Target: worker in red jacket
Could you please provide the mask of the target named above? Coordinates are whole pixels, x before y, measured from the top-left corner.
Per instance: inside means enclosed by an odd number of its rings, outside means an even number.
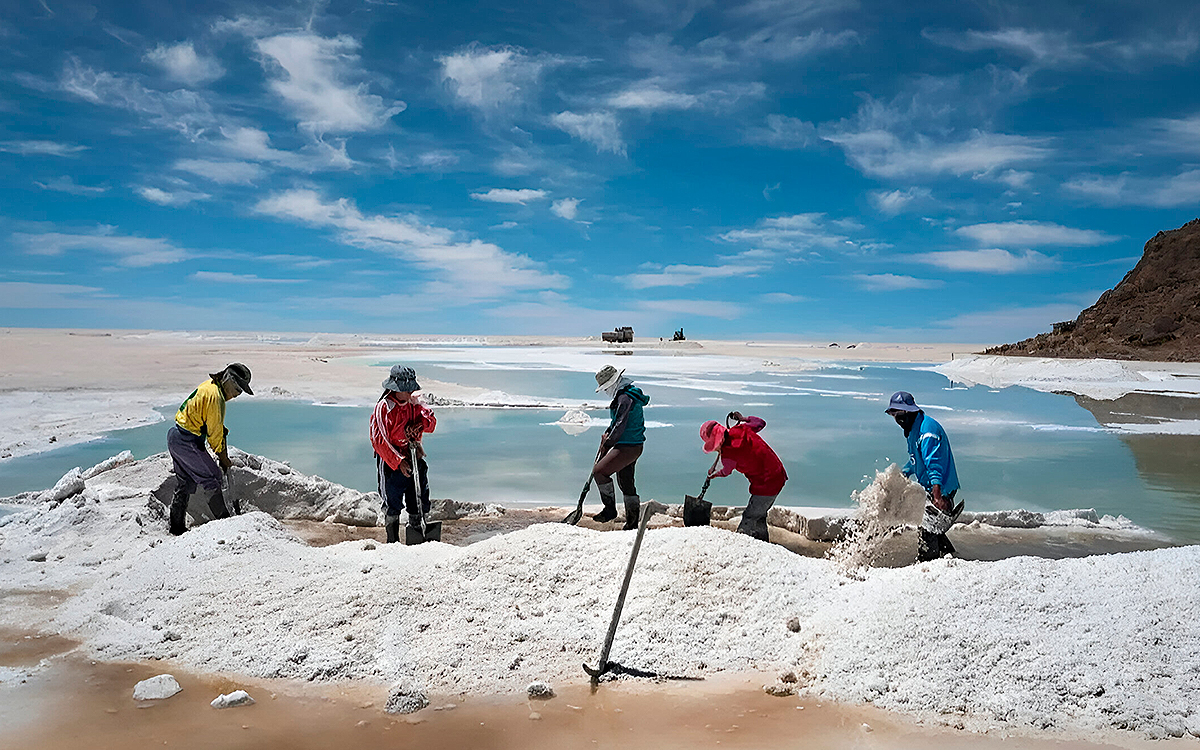
[[[719,452],[718,459],[708,473],[709,478],[729,476],[735,469],[749,478],[750,497],[737,531],[763,541],[770,541],[766,517],[787,479],[787,474],[780,459],[758,433],[766,426],[765,420],[755,416],[745,417],[735,410],[726,418],[735,420],[736,424],[728,429],[716,421],[707,421],[699,428],[705,452]]]
[[[428,470],[421,441],[423,434],[434,432],[436,419],[432,411],[423,405],[415,394],[420,388],[413,369],[396,364],[391,369],[388,379],[383,382],[384,391],[370,418],[370,436],[377,460],[379,491],[384,503],[386,539],[388,543],[399,542],[400,511],[407,510],[409,525],[418,529],[422,515],[429,513],[431,505],[428,481]],[[421,495],[418,499],[413,477],[414,470],[419,475]],[[413,467],[414,452],[417,465]]]

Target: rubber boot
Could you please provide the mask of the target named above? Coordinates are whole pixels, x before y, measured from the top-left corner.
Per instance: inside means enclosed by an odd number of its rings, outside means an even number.
[[[400,522],[400,516],[389,516],[385,518],[386,543],[398,543],[400,540],[399,534]]]
[[[176,489],[170,506],[169,517],[169,532],[173,535],[181,535],[186,532],[186,517],[188,501],[188,494],[181,483],[177,483]]]
[[[625,523],[623,527],[624,530],[633,530],[638,527],[640,514],[640,497],[637,495],[623,495],[625,511]]]
[[[924,529],[918,529],[919,538],[918,545],[917,562],[920,563],[931,561],[940,557],[941,548],[940,539],[943,536]]]
[[[606,523],[616,518],[618,516],[615,503],[615,484],[611,481],[607,484],[596,484],[603,504],[603,508],[599,513],[592,515],[592,520],[601,523]]]

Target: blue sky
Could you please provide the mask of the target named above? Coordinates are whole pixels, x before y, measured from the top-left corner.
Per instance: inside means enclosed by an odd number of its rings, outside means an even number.
[[[0,28],[0,325],[414,333],[589,334],[628,323],[642,335],[667,336],[680,325],[695,337],[771,336],[998,342],[1030,335],[1077,314],[1134,265],[1147,238],[1200,216],[1200,5],[1194,2],[888,3],[830,0],[413,3],[370,0],[301,4],[4,0]]]

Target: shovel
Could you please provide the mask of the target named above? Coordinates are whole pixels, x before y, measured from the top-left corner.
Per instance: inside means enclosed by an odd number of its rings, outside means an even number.
[[[418,458],[414,442],[410,440],[409,444],[417,509],[420,523],[419,527],[415,527],[410,524],[406,524],[405,535],[405,544],[410,546],[430,541],[441,541],[442,521],[426,522],[422,499],[422,490],[419,473]]]
[[[710,525],[712,503],[703,499],[711,482],[711,476],[706,476],[700,495],[696,497],[685,495],[683,510],[683,519],[685,527]],[[713,464],[713,469],[715,469],[720,459],[719,454]]]
[[[611,671],[630,671],[617,664],[608,661],[613,641],[644,534],[648,521],[653,514],[667,511],[666,506],[654,501],[650,501],[643,506],[636,536],[627,568],[599,660],[598,666],[594,669],[584,663],[583,668],[591,677],[592,683],[596,684],[602,675]]]
[[[567,524],[574,525],[578,524],[582,517],[585,498],[589,491],[592,484],[593,476],[592,471],[594,470],[595,462],[599,460],[604,450],[602,445],[593,463],[593,467],[589,468],[588,478],[581,492],[576,509],[572,511],[564,518],[562,522]]]
[[[225,485],[223,495],[227,511],[231,516],[236,515],[241,515],[242,511],[239,499],[237,495],[231,469],[226,469],[223,474]]]

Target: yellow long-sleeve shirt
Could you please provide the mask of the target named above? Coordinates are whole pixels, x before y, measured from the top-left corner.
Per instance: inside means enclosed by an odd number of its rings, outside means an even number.
[[[226,401],[221,387],[210,379],[199,386],[180,406],[175,417],[176,424],[182,429],[190,433],[207,439],[214,452],[221,453],[226,447],[224,420]]]

